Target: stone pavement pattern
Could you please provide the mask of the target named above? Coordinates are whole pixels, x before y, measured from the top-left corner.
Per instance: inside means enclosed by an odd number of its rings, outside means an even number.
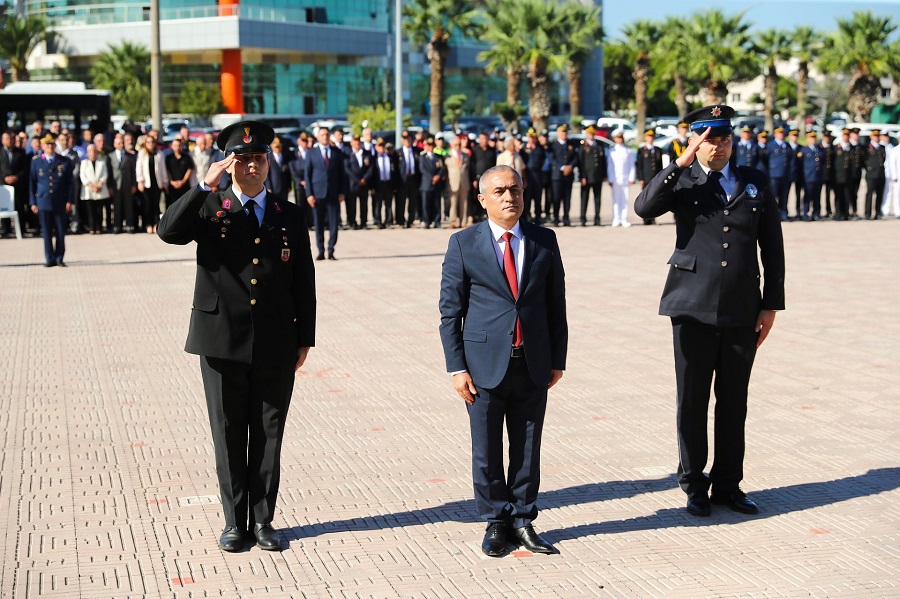
[[[440,266],[449,231],[400,230],[341,232],[336,262],[317,263],[319,319],[318,344],[298,377],[285,438],[278,525],[286,550],[222,554],[215,545],[222,523],[197,357],[183,353],[194,275],[194,248],[166,246],[153,235],[69,237],[68,268],[44,269],[40,240],[0,240],[0,349],[6,363],[0,371],[0,598],[277,597],[900,597],[900,372],[900,326],[896,303],[900,294],[899,221],[883,222],[787,223],[787,307],[757,358],[751,389],[745,488],[762,507],[759,516],[741,516],[716,507],[708,520],[689,517],[675,482],[674,385],[670,324],[655,313],[675,235],[672,225],[557,229],[567,271],[570,341],[568,371],[551,394],[546,421],[540,518],[535,527],[561,550],[555,557],[516,552],[501,559],[485,558],[478,550],[483,528],[473,515],[467,416],[446,375],[437,331]]]

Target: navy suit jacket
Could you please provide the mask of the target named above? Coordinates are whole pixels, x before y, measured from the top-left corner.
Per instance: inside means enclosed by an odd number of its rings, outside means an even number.
[[[555,233],[551,230],[524,222],[520,222],[524,243],[524,260],[520,279],[518,299],[514,299],[494,249],[488,220],[451,236],[444,260],[439,307],[441,315],[440,331],[448,372],[467,370],[476,385],[486,389],[497,388],[508,370],[516,317],[520,318],[528,368],[535,386],[545,386],[550,381],[552,369],[565,370],[568,337],[563,266]]]
[[[281,200],[286,200],[290,189],[290,161],[288,155],[282,153],[282,161],[280,166],[272,154],[270,154],[269,159],[270,164],[265,186],[275,197]]]
[[[304,179],[306,183],[306,196],[312,195],[318,200],[330,200],[337,201],[338,195],[345,194],[347,190],[344,163],[345,154],[334,145],[330,145],[330,157],[327,167],[319,144],[307,151]]]

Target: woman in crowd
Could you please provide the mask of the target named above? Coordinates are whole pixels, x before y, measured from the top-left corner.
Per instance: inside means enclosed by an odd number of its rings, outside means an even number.
[[[80,162],[79,175],[82,185],[81,200],[85,201],[87,209],[90,234],[97,235],[102,232],[102,208],[104,203],[110,196],[107,184],[109,173],[106,162],[105,157],[99,156],[97,148],[92,144],[87,146],[86,158]]]
[[[157,141],[155,137],[147,134],[144,138],[144,142],[140,147],[136,163],[136,178],[138,189],[143,195],[143,222],[147,233],[155,233],[160,214],[160,193],[168,188],[168,177],[162,153],[157,151]]]

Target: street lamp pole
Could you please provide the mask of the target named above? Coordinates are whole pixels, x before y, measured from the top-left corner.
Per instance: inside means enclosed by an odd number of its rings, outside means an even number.
[[[151,113],[153,128],[159,131],[162,129],[162,94],[160,82],[160,27],[159,0],[150,0],[150,16],[151,34],[150,53],[151,83],[150,87],[151,95]]]
[[[402,0],[395,0],[394,5],[394,44],[395,48],[394,55],[394,72],[395,94],[394,104],[395,112],[395,146],[399,148],[403,119],[402,73],[402,41],[401,20]]]

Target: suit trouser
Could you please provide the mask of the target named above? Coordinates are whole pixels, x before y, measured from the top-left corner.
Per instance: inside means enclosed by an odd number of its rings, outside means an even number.
[[[677,391],[677,425],[679,460],[678,470],[680,487],[688,494],[707,492],[711,482],[714,492],[727,493],[736,490],[743,477],[743,463],[745,447],[744,435],[749,379],[756,351],[757,334],[752,326],[738,327],[719,327],[681,318],[672,318]],[[715,373],[714,393],[716,397],[714,431],[714,461],[708,478],[703,472],[708,456],[707,424],[710,387]]]
[[[527,181],[527,186],[524,192],[524,204],[523,217],[527,221],[537,220],[541,218],[542,211],[543,189],[543,179],[541,171],[535,172],[530,170],[526,173]]]
[[[489,523],[498,522],[509,523],[516,528],[528,525],[537,517],[538,510],[536,504],[540,481],[540,452],[543,424],[547,400],[547,389],[533,384],[525,358],[511,358],[506,375],[496,389],[484,389],[476,384],[477,394],[474,404],[467,404],[472,440],[472,461],[475,501],[479,516]],[[504,419],[509,440],[508,473],[504,476],[503,433]]]
[[[821,197],[822,182],[806,182],[803,197],[803,205],[802,212],[798,213],[807,216],[819,217],[821,214],[820,195]],[[812,211],[810,214],[810,207]]]
[[[38,216],[44,245],[45,255],[45,259],[47,263],[55,262],[63,259],[65,252],[65,236],[68,219],[68,214],[64,211],[50,211],[40,210]]]
[[[403,225],[405,216],[405,224],[410,225],[416,220],[420,201],[420,192],[414,177],[409,176],[406,181],[401,183],[399,191],[396,198],[397,201],[394,212],[394,217],[398,225]]]
[[[562,207],[563,219],[564,223],[570,223],[569,215],[571,200],[571,195],[574,177],[570,175],[567,177],[561,177],[552,179],[553,196],[553,221],[558,223],[559,219],[560,207]]]
[[[438,187],[433,187],[429,190],[421,190],[422,202],[422,215],[421,220],[426,227],[432,225],[440,228],[441,218],[440,203],[441,189]]]
[[[262,361],[258,364],[246,364],[230,360],[200,356],[201,369],[214,447],[217,474],[226,526],[236,526],[243,530],[252,530],[254,524],[267,524],[272,522],[274,514],[280,478],[280,455],[284,430],[294,382],[294,364],[288,363],[277,365]]]
[[[865,198],[865,218],[869,217],[880,218],[880,214],[884,185],[884,178],[866,179],[867,188]]]
[[[114,221],[113,225],[114,229],[118,229],[122,227],[124,222],[125,227],[133,228],[135,225],[135,204],[133,195],[130,190],[117,189],[114,196],[114,205],[113,209],[114,215]]]
[[[387,226],[392,224],[394,220],[391,203],[393,192],[392,184],[390,180],[384,181],[379,180],[376,184],[375,193],[373,197],[373,216],[375,224],[383,224]],[[402,222],[402,216],[397,219]]]
[[[349,191],[345,200],[345,207],[347,218],[347,225],[353,227],[357,222],[357,215],[359,215],[359,225],[363,226],[367,224],[368,218],[368,187],[358,186],[356,189]],[[376,223],[377,221],[377,214],[376,212]]]
[[[589,182],[581,187],[581,222],[586,224],[587,216],[587,211],[590,193],[593,192],[594,196],[594,223],[600,224],[601,196],[603,181],[598,182]]]
[[[770,185],[774,196],[778,203],[779,210],[782,220],[787,219],[788,199],[790,183],[786,177],[770,177]]]
[[[856,215],[857,213],[859,189],[861,184],[861,177],[854,177],[848,185],[847,195],[849,207],[851,214]]]
[[[328,253],[333,254],[338,237],[340,218],[340,202],[335,198],[317,198],[315,204],[313,212],[316,242],[319,254],[325,253],[324,227],[327,219],[329,229],[328,248]]]
[[[468,212],[468,187],[462,182],[456,192],[451,190],[449,185],[447,185],[450,200],[449,203],[449,220],[451,224],[457,221],[463,226],[466,224]],[[527,212],[522,213],[527,215]]]

